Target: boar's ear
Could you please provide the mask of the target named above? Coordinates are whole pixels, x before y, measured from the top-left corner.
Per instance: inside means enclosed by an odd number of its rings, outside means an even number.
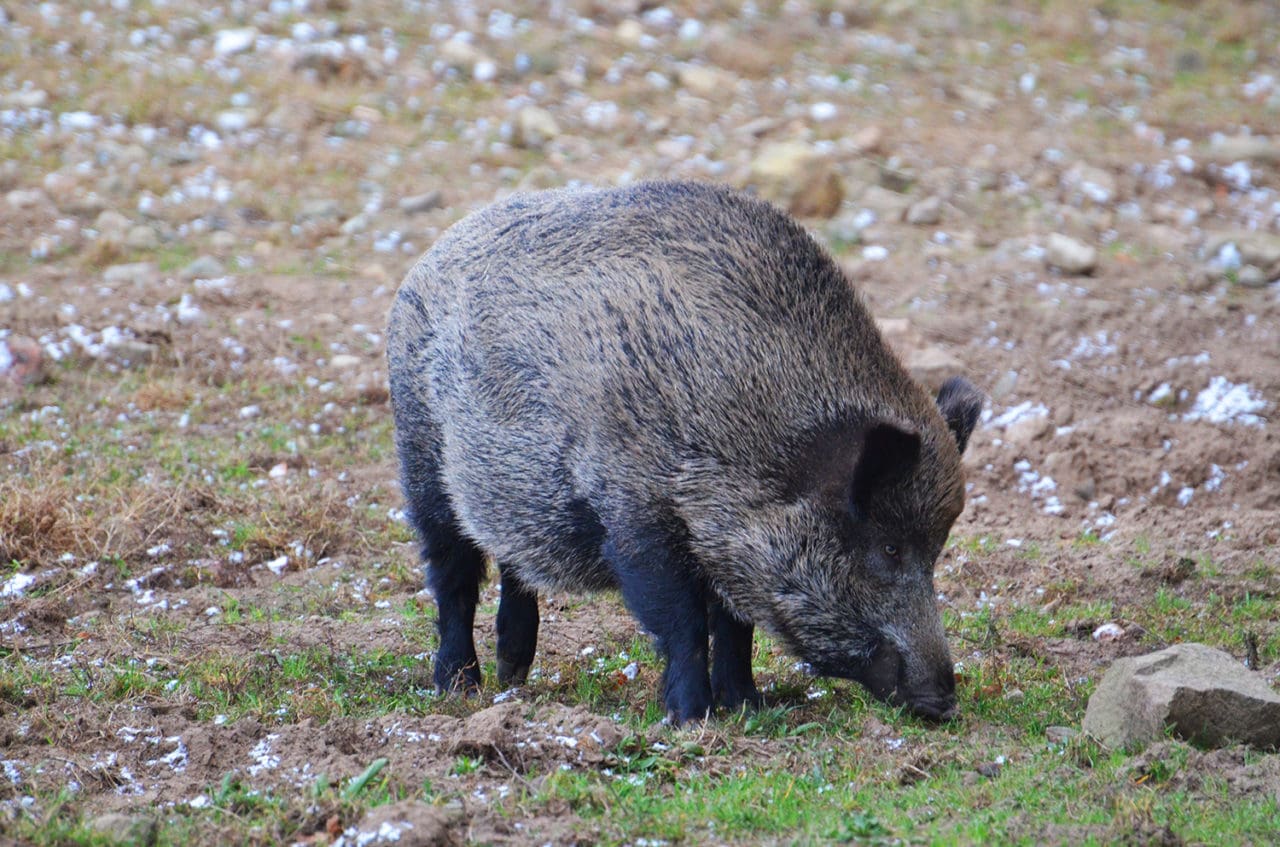
[[[888,422],[880,422],[872,425],[865,431],[862,448],[854,473],[852,492],[854,503],[864,504],[886,486],[909,473],[918,461],[921,444],[920,438],[917,433]]]
[[[963,453],[982,409],[983,395],[966,379],[956,376],[946,381],[939,390],[937,397],[937,404],[947,424],[955,437],[958,448]]]

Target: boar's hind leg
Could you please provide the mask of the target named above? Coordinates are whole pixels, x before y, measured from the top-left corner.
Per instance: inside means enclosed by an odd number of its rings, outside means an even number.
[[[523,583],[509,566],[500,566],[502,591],[496,620],[497,640],[497,672],[499,683],[505,687],[521,685],[525,682],[534,657],[539,623],[539,615],[536,591]]]
[[[453,528],[436,528],[430,533],[419,524],[423,538],[424,556],[427,562],[428,582],[437,603],[440,641],[434,669],[434,681],[438,691],[445,692],[461,690],[469,694],[480,690],[481,675],[473,638],[473,626],[480,584],[484,571],[483,553]]]
[[[745,706],[756,708],[762,703],[761,696],[752,678],[751,661],[754,625],[740,621],[728,612],[718,600],[712,599],[709,604],[713,640],[712,644],[711,685],[716,704],[730,710],[737,710]]]
[[[669,716],[675,724],[704,719],[709,714],[712,702],[708,670],[708,629],[705,591],[693,570],[691,558],[662,531],[642,531],[634,533],[611,533],[602,550],[615,575],[624,601],[643,627],[654,636],[658,652],[667,660],[663,680],[663,697]]]

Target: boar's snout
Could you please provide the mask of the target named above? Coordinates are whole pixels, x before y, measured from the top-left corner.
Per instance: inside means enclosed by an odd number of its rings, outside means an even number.
[[[877,698],[896,705],[904,706],[919,716],[932,721],[945,722],[957,715],[954,670],[949,656],[920,675],[911,673],[911,664],[891,640],[882,638],[868,664],[854,677]]]

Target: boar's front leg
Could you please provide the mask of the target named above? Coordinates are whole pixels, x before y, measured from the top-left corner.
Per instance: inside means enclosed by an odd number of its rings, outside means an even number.
[[[669,718],[676,724],[707,718],[712,706],[711,688],[708,673],[708,631],[706,594],[694,570],[692,557],[665,531],[658,528],[618,532],[612,531],[602,550],[615,575],[624,601],[643,627],[654,636],[657,649],[666,661],[663,683],[663,696]]]
[[[754,625],[742,622],[735,617],[716,599],[712,599],[709,603],[713,643],[711,674],[711,685],[716,705],[732,710],[737,710],[745,706],[757,708],[763,701],[752,676],[751,665]]]
[[[500,565],[501,577],[501,597],[496,619],[497,643],[497,672],[499,683],[505,687],[525,684],[535,653],[539,623],[537,592],[523,583],[510,565]]]

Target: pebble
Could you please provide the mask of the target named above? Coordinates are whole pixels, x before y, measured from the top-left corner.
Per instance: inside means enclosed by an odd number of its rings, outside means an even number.
[[[159,279],[158,267],[153,262],[137,262],[114,265],[104,269],[102,276],[104,283],[110,286],[119,286],[128,284],[143,285],[153,283]]]
[[[149,816],[120,813],[107,813],[87,821],[86,828],[107,842],[113,844],[127,844],[136,847],[149,847],[157,841],[157,825],[155,820]]]
[[[725,70],[712,66],[692,64],[683,64],[678,67],[676,77],[680,86],[699,97],[709,97],[729,91],[733,91],[736,86],[737,80],[733,74]]]
[[[905,218],[908,224],[920,226],[935,226],[941,221],[942,213],[942,200],[936,196],[930,196],[913,204],[908,208]]]
[[[250,27],[224,30],[216,33],[213,50],[216,55],[227,56],[247,52],[254,47],[258,34],[257,29]]]
[[[436,188],[427,192],[402,198],[398,203],[398,209],[404,214],[416,214],[428,212],[443,207],[443,193]]]
[[[1055,744],[1062,744],[1067,742],[1079,735],[1079,730],[1073,727],[1061,726],[1046,726],[1045,735],[1048,742]]]
[[[224,276],[226,272],[223,264],[213,256],[203,255],[192,261],[180,272],[179,277],[184,280],[205,279],[210,279]]]
[[[40,344],[33,339],[23,336],[13,336],[6,339],[0,339],[0,373],[6,376],[15,385],[33,385],[42,382],[44,378],[44,356]]]
[[[1080,275],[1089,275],[1097,268],[1098,256],[1095,248],[1060,233],[1053,233],[1048,236],[1044,249],[1044,262],[1048,267],[1055,268],[1067,274]]]
[[[550,112],[538,106],[525,106],[518,113],[514,123],[512,143],[519,147],[529,149],[540,149],[548,142],[561,134],[560,127]]]
[[[829,218],[835,215],[844,199],[844,185],[826,157],[804,142],[793,141],[767,144],[750,165],[751,178],[758,186],[762,195],[783,205],[795,216]]]
[[[114,209],[106,209],[95,218],[93,228],[106,237],[118,239],[122,239],[131,226],[131,220]]]
[[[47,204],[50,200],[42,189],[16,189],[6,193],[6,201],[10,208],[17,210],[24,210],[36,208]]]
[[[142,251],[150,251],[158,249],[162,243],[155,229],[144,224],[138,224],[129,228],[124,238],[124,244],[131,249]]]
[[[1213,139],[1209,148],[1209,156],[1219,163],[1231,163],[1244,160],[1272,163],[1280,162],[1280,142],[1264,137],[1248,135],[1238,135],[1236,136],[1218,136]]]
[[[338,354],[331,357],[329,363],[332,368],[338,370],[344,370],[353,368],[359,366],[362,360],[357,356],[349,354]]]

